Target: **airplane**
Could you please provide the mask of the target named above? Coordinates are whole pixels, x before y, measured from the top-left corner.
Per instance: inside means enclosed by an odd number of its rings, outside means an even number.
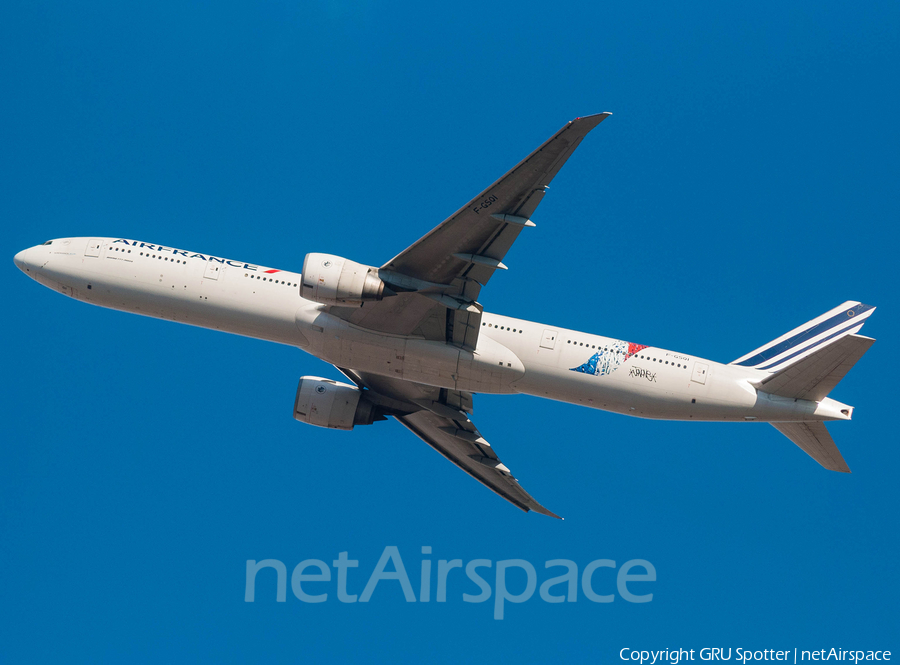
[[[497,181],[409,247],[379,267],[363,265],[346,258],[318,253],[306,254],[300,273],[125,238],[81,237],[55,239],[19,252],[13,261],[28,277],[69,297],[96,305],[294,346],[334,366],[350,383],[312,376],[300,377],[294,403],[294,417],[302,423],[345,431],[392,417],[454,464],[518,508],[558,518],[522,488],[471,419],[474,394],[527,394],[642,418],[693,421],[768,422],[826,469],[849,473],[849,468],[823,423],[851,419],[854,409],[827,396],[875,341],[858,333],[874,307],[851,300],[726,364],[689,354],[486,312],[479,301],[480,292],[496,272],[505,270],[504,257],[518,236],[536,226],[532,218],[550,183],[587,134],[611,114],[601,113],[572,120]]]

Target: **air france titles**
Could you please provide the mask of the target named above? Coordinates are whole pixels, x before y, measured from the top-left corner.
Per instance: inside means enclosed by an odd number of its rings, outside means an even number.
[[[186,258],[195,258],[210,262],[215,262],[253,271],[258,271],[258,266],[238,261],[230,260],[209,255],[209,256],[197,253],[190,253],[186,251],[138,241],[131,241],[124,239],[117,239],[112,244],[122,244],[136,248],[143,249],[163,254],[169,254],[173,256],[180,256]]]

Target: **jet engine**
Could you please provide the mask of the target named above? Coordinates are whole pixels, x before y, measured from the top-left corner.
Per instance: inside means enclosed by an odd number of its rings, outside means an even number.
[[[378,276],[378,269],[357,263],[338,256],[316,253],[310,253],[305,256],[302,272],[301,296],[307,300],[332,305],[361,305],[365,302],[380,301],[386,296],[397,295]]]
[[[296,395],[294,409],[294,418],[299,421],[321,427],[348,430],[352,430],[355,425],[367,425],[379,420],[386,419],[377,406],[367,399],[363,392],[355,386],[318,377],[305,376],[300,379]]]

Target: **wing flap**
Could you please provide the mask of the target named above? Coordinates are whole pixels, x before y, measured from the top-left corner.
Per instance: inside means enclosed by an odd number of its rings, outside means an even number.
[[[537,207],[547,186],[587,134],[610,114],[602,113],[573,120],[498,180],[422,238],[388,262],[382,268],[434,283],[448,284],[458,277],[468,277],[483,286],[495,271],[494,267],[470,262],[453,254],[475,255],[501,261],[523,228],[522,224],[503,221],[503,214],[529,219]]]
[[[375,302],[367,302],[359,307],[330,307],[329,312],[355,325],[374,331],[403,335],[415,334],[429,340],[445,341],[462,348],[475,349],[479,332],[481,307],[476,301],[482,288],[500,267],[503,259],[523,228],[534,225],[529,219],[541,200],[546,188],[586,135],[611,113],[602,113],[575,119],[568,123],[542,145],[476,197],[382,267],[383,271],[402,281],[429,285],[429,291],[409,285],[398,295]],[[453,313],[461,310],[473,316],[466,317]]]
[[[338,367],[342,373],[367,391],[368,398],[383,407],[404,426],[461,469],[500,496],[524,511],[531,511],[560,519],[557,515],[546,509],[522,488],[469,418],[473,410],[472,393],[444,389]]]
[[[429,410],[423,410],[408,415],[396,416],[397,420],[451,462],[494,492],[525,512],[532,511],[559,519],[559,516],[546,509],[524,490],[497,456],[493,449],[468,421],[445,418]]]

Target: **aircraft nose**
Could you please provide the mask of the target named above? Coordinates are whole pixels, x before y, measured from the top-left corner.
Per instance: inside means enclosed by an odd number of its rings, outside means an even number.
[[[27,261],[27,256],[30,250],[31,249],[26,249],[17,253],[14,257],[14,262],[17,267],[24,272],[30,267]]]

